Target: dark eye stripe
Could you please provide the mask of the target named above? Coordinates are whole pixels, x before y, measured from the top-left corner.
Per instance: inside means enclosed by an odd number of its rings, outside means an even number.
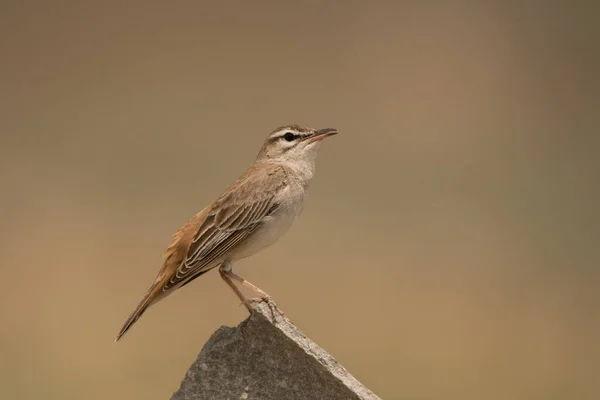
[[[291,133],[294,135],[294,139],[288,143],[292,143],[295,140],[300,138],[304,138],[312,135],[312,133],[308,132],[299,132],[281,131],[281,133],[276,135],[277,136],[271,136],[268,140],[269,142],[273,142],[279,140],[285,140],[284,137],[287,133]]]

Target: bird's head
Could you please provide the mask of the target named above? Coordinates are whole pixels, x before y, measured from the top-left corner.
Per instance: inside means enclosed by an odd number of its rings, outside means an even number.
[[[258,159],[270,159],[284,162],[293,163],[314,162],[323,139],[338,133],[335,128],[313,129],[299,125],[290,125],[277,128],[268,136],[259,153]]]

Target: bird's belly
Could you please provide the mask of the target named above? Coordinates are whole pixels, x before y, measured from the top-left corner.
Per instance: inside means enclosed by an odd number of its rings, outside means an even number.
[[[255,231],[244,241],[243,245],[239,246],[232,254],[232,259],[241,259],[252,255],[272,245],[288,231],[296,218],[300,213],[302,208],[301,204],[293,206],[288,206],[287,209],[281,210],[277,213],[271,216],[265,218],[264,222],[262,222],[259,228]]]

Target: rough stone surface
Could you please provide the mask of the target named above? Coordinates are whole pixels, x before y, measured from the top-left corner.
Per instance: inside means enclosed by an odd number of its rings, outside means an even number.
[[[195,361],[187,372],[178,391],[172,396],[171,400],[236,400],[241,399],[280,400],[309,399],[372,400],[379,398],[359,382],[330,355],[300,332],[287,318],[273,313],[268,304],[260,304],[252,314],[235,328],[221,326],[206,343]]]

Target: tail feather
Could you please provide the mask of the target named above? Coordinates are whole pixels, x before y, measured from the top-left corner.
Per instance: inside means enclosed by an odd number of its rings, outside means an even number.
[[[140,302],[136,308],[130,315],[123,326],[121,330],[115,339],[115,342],[119,341],[121,338],[142,315],[150,305],[154,303],[159,300],[159,295],[162,289],[162,282],[156,282],[149,288],[145,296]]]

